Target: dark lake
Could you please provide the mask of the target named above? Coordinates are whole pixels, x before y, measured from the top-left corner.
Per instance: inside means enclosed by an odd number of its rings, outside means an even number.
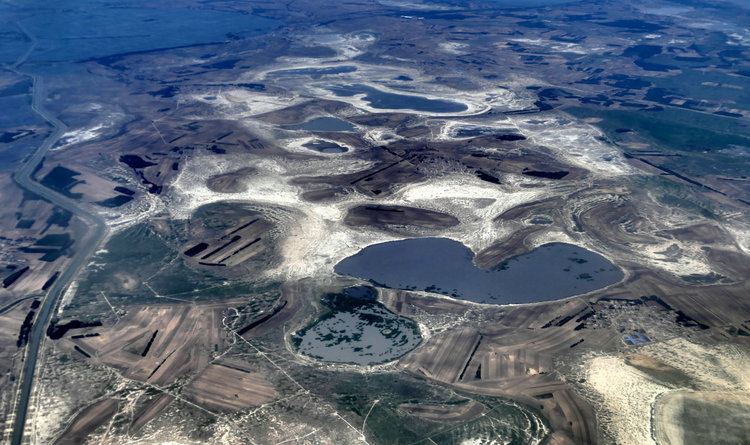
[[[326,87],[336,95],[342,97],[349,97],[361,94],[364,94],[363,100],[369,103],[373,108],[384,109],[407,109],[427,112],[448,113],[461,112],[469,109],[465,104],[441,99],[430,99],[423,97],[385,92],[369,86],[361,84],[355,84],[353,85]]]
[[[625,273],[602,256],[575,245],[563,243],[546,244],[526,254],[511,258],[491,270],[480,269],[473,262],[474,254],[468,247],[456,241],[443,238],[419,238],[377,244],[366,247],[358,253],[343,260],[335,266],[335,273],[357,277],[387,288],[430,291],[473,302],[502,304],[539,302],[563,298],[599,289],[622,280]]]
[[[325,131],[352,131],[356,128],[354,125],[346,121],[332,117],[320,117],[298,124],[281,126],[283,128],[289,130]]]

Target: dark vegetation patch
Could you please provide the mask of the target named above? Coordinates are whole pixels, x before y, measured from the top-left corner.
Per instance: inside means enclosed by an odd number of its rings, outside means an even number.
[[[677,316],[675,322],[685,327],[690,328],[697,328],[701,330],[706,330],[710,328],[709,326],[702,323],[685,314],[681,309],[676,311]]]
[[[49,262],[55,261],[57,259],[65,253],[65,248],[33,247],[24,247],[19,250],[26,253],[40,253],[45,254],[39,258],[40,261]]]
[[[83,355],[87,358],[91,358],[91,355],[85,351],[77,345],[75,345],[74,348],[75,350]]]
[[[204,260],[212,256],[230,245],[240,240],[242,236],[236,235],[235,234],[229,241],[222,245],[218,247],[212,251],[201,257],[201,260]]]
[[[80,334],[71,336],[72,339],[88,338],[101,336],[100,335],[99,333],[88,333],[84,334]]]
[[[739,113],[735,113],[724,111],[717,111],[713,113],[713,114],[721,116],[737,118],[740,118],[744,115]]]
[[[47,329],[47,336],[51,339],[56,340],[61,339],[70,329],[77,329],[102,326],[101,321],[97,320],[89,322],[78,320],[72,320],[66,323],[58,323],[59,320],[53,319]]]
[[[350,208],[345,219],[345,223],[351,226],[376,225],[410,225],[431,228],[440,228],[451,227],[459,224],[458,219],[448,214],[429,210],[403,206],[373,205],[364,205]]]
[[[462,380],[477,350],[478,350],[482,340],[482,335],[480,334],[475,346],[470,355],[462,371],[459,376],[458,381]]]
[[[120,155],[119,161],[127,165],[131,168],[136,169],[140,169],[145,168],[151,166],[157,165],[156,163],[150,162],[142,159],[139,155],[128,154],[126,155]]]
[[[624,29],[627,32],[654,32],[663,29],[664,26],[639,20],[631,19],[624,19],[618,20],[604,22],[600,22],[597,24],[604,26],[620,28]]]
[[[80,173],[58,165],[51,170],[40,182],[44,186],[59,192],[64,195],[74,199],[79,199],[84,195],[80,193],[71,193],[70,190],[75,186],[83,182],[74,178],[80,175]]]
[[[27,266],[14,272],[8,276],[3,280],[3,288],[7,288],[14,284],[19,278],[29,270],[29,266]]]
[[[47,230],[53,225],[64,228],[69,226],[69,223],[73,215],[70,211],[57,206],[53,208],[53,211],[46,221],[47,227],[41,232],[43,233]]]
[[[616,88],[633,89],[641,89],[652,86],[651,82],[640,78],[627,76],[628,75],[614,75],[607,78],[612,80],[608,82],[607,81],[607,85],[612,86]]]
[[[496,135],[495,138],[502,141],[515,141],[526,140],[526,136],[519,134],[503,134],[499,135]]]
[[[60,272],[56,271],[44,284],[42,287],[42,291],[47,291],[54,283],[59,276]]]
[[[44,246],[53,246],[63,248],[68,247],[74,242],[68,233],[64,233],[62,234],[48,234],[43,237],[35,242],[35,245]]]
[[[258,83],[238,83],[237,86],[240,87],[249,89],[257,91],[263,91],[266,89],[264,84]]]
[[[144,160],[139,156],[131,154],[126,155],[121,155],[119,159],[121,163],[124,163],[133,169],[140,177],[143,184],[149,186],[148,192],[152,194],[160,194],[163,188],[163,187],[146,179],[142,169],[147,167],[156,165],[158,164]]]
[[[95,202],[95,204],[108,208],[114,208],[119,207],[133,200],[133,196],[118,195],[113,197],[103,200]]]
[[[185,251],[184,253],[186,256],[193,257],[198,254],[204,251],[208,246],[208,244],[204,242],[202,242]]]
[[[501,184],[501,182],[498,177],[481,170],[476,170],[475,173],[478,178],[486,182],[488,182],[494,184]]]
[[[169,98],[174,96],[179,93],[179,88],[174,86],[167,86],[161,89],[149,92],[148,94],[154,97]]]
[[[652,57],[656,55],[661,54],[662,50],[662,46],[652,45],[635,45],[624,50],[623,56],[628,57],[634,57],[643,59]]]
[[[567,171],[543,172],[545,171],[523,171],[522,174],[528,176],[532,177],[536,177],[548,179],[559,180],[563,178],[570,173]]]
[[[575,343],[571,344],[570,347],[571,348],[573,348],[584,342],[584,340],[583,338],[581,339]]]
[[[114,189],[116,192],[131,196],[135,194],[135,191],[129,189],[125,187],[119,186],[114,187]]]
[[[578,316],[588,308],[584,308],[576,313],[565,316],[559,316],[554,318],[541,327],[544,329],[549,328],[553,326],[561,327],[568,322]]]
[[[642,59],[638,59],[634,61],[635,65],[647,71],[662,72],[667,72],[671,70],[678,70],[679,68],[678,66],[656,63],[648,61]]]
[[[242,230],[259,221],[259,218],[255,218],[231,231],[228,235],[233,235],[238,232]]]
[[[15,228],[20,229],[28,229],[32,227],[35,221],[34,219],[22,219],[17,222]]]
[[[222,61],[211,63],[212,64],[203,65],[203,67],[210,69],[230,69],[234,68],[237,63],[241,61],[241,59],[228,59]]]
[[[159,331],[159,329],[155,330],[147,344],[141,354],[142,357],[145,357],[148,353]]]
[[[30,310],[24,320],[20,329],[19,334],[17,341],[17,347],[21,347],[25,346],[28,341],[29,336],[33,323],[33,319],[35,314],[35,310]]]

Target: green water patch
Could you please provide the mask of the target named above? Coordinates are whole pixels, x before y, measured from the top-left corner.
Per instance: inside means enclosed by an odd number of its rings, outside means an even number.
[[[629,141],[633,133],[646,140],[653,143],[652,149],[666,154],[675,155],[662,157],[658,161],[659,165],[676,171],[698,176],[712,174],[735,175],[747,175],[747,160],[750,155],[750,127],[733,118],[710,115],[691,111],[668,108],[658,111],[606,110],[581,107],[571,107],[564,110],[577,118],[598,118],[603,120],[595,124],[615,142]]]
[[[651,139],[667,149],[684,152],[710,150],[736,145],[750,146],[750,129],[743,129],[734,125],[734,121],[729,118],[711,116],[685,110],[666,110],[659,112],[652,112],[621,110],[603,110],[580,107],[565,108],[567,113],[579,118],[599,118],[604,119],[596,125],[609,134],[616,134],[616,129],[627,128]]]
[[[320,397],[331,398],[341,414],[355,424],[365,426],[365,437],[372,443],[395,444],[432,444],[449,445],[467,443],[498,443],[518,445],[541,442],[549,429],[538,411],[506,399],[464,394],[404,373],[352,373],[340,371],[330,373],[319,367],[309,367],[303,375],[295,376],[306,387],[312,388]],[[460,406],[475,402],[484,406],[482,415],[461,421],[443,422],[431,420],[409,413],[400,407],[404,404],[417,404],[451,406]]]
[[[297,332],[292,339],[301,353],[323,361],[341,363],[351,363],[359,365],[369,365],[383,363],[397,359],[417,346],[422,340],[415,322],[405,317],[398,316],[370,298],[348,292],[343,294],[329,294],[324,298],[323,302],[328,311],[312,324]]]
[[[182,241],[175,235],[165,235],[156,231],[150,224],[144,223],[115,233],[100,252],[94,256],[91,264],[80,279],[76,295],[71,304],[71,308],[83,313],[109,311],[108,307],[100,294],[105,294],[111,303],[117,307],[132,304],[147,304],[156,302],[211,301],[232,298],[259,298],[264,294],[278,293],[278,283],[242,281],[211,271],[193,269],[185,264],[183,256],[178,249]]]

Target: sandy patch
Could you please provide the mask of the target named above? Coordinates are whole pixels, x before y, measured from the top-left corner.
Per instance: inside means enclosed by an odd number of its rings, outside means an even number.
[[[623,356],[615,355],[592,355],[582,360],[581,373],[575,377],[586,379],[580,387],[585,396],[597,409],[602,431],[609,440],[623,444],[656,444],[652,434],[652,417],[658,398],[663,395],[680,389],[670,382],[660,381],[627,364]],[[750,375],[746,372],[750,364],[750,352],[736,345],[704,346],[679,338],[663,342],[647,344],[637,349],[639,353],[680,371],[689,376],[700,390],[732,392],[737,394],[750,395]]]

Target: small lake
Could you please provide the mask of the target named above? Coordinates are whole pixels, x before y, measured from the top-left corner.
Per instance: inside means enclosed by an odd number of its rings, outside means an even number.
[[[367,365],[389,362],[398,358],[415,348],[422,341],[416,323],[406,317],[398,316],[370,298],[359,298],[348,295],[335,295],[326,297],[324,304],[333,310],[326,314],[313,324],[296,333],[293,339],[301,353],[323,361]],[[352,289],[370,289],[365,286]]]
[[[354,255],[344,259],[335,266],[335,273],[361,278],[383,287],[434,292],[473,302],[501,304],[539,302],[563,298],[596,290],[618,282],[624,278],[624,272],[602,256],[578,246],[564,243],[554,243],[543,245],[526,254],[510,258],[491,270],[480,269],[473,263],[474,253],[466,246],[456,241],[443,238],[420,238],[370,245]]]
[[[352,124],[346,121],[332,117],[320,117],[298,124],[281,126],[281,128],[288,130],[324,131],[353,131],[356,127]]]
[[[369,103],[373,108],[382,109],[406,109],[418,111],[442,113],[450,113],[466,111],[468,108],[465,104],[441,99],[430,99],[420,96],[408,95],[385,92],[369,86],[361,84],[354,85],[326,87],[336,95],[340,97],[351,97],[357,95],[364,94],[363,100]]]

